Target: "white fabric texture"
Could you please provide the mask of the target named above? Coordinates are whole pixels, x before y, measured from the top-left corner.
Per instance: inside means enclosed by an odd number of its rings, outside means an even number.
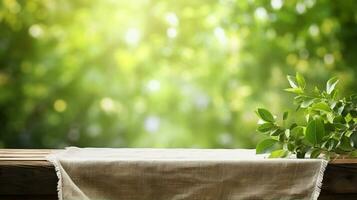
[[[230,149],[147,149],[83,148],[70,147],[62,151],[53,153],[48,156],[48,160],[54,164],[59,179],[58,186],[59,200],[224,200],[257,199],[317,199],[319,194],[324,170],[328,162],[320,159],[268,159],[263,155],[256,155],[254,150]]]

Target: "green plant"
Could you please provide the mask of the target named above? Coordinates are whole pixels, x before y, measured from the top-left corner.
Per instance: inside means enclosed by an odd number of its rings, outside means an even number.
[[[285,90],[296,95],[294,100],[297,105],[296,111],[303,110],[305,122],[299,124],[295,123],[287,124],[288,112],[284,112],[279,121],[279,117],[273,116],[268,110],[261,108],[257,109],[256,113],[260,119],[258,125],[257,131],[266,134],[269,138],[263,140],[256,145],[256,153],[265,153],[270,152],[270,157],[274,158],[281,157],[286,157],[290,155],[296,155],[297,158],[304,158],[308,156],[311,158],[316,158],[320,156],[327,158],[334,157],[339,155],[356,156],[357,152],[357,94],[346,98],[339,98],[336,87],[339,81],[336,77],[332,78],[327,81],[325,90],[319,90],[316,86],[312,91],[306,90],[306,83],[304,78],[301,74],[297,73],[295,77],[291,76],[286,76],[291,87]]]

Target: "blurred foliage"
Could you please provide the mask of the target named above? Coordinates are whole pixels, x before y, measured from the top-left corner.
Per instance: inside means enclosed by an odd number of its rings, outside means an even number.
[[[0,5],[0,147],[43,147],[52,148],[70,145],[84,146],[133,147],[210,147],[243,148],[254,147],[260,136],[254,133],[257,119],[253,111],[258,107],[265,107],[275,112],[287,107],[294,109],[289,103],[292,98],[280,90],[287,87],[284,75],[297,71],[303,74],[312,85],[322,85],[331,75],[337,75],[341,81],[340,90],[344,94],[357,92],[357,3],[353,0],[336,1],[330,0],[249,0],[245,1],[235,0],[182,0],[178,1],[168,0],[105,0],[97,1],[75,0],[1,0]]]

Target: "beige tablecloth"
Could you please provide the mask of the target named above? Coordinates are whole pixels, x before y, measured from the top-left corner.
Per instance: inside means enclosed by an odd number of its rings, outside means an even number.
[[[82,148],[69,147],[64,151],[49,155],[47,159],[54,164],[59,178],[58,190],[59,200],[223,200],[258,199],[317,199],[324,171],[327,161],[317,159],[266,159],[261,155],[255,155],[255,150],[193,149],[128,149]]]

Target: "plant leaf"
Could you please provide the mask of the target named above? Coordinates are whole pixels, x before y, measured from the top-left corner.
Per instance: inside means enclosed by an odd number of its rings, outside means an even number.
[[[296,153],[296,157],[299,158],[305,158],[305,156],[306,152],[302,151],[299,151]]]
[[[356,148],[357,148],[357,131],[356,131],[352,133],[350,137],[351,142],[353,147]]]
[[[314,119],[316,120],[311,120],[308,124],[306,129],[306,133],[305,136],[307,140],[308,141],[314,145],[321,143],[323,138],[325,134],[324,124],[323,123],[321,119]]]
[[[284,132],[284,131],[278,128],[279,129],[273,130],[270,134],[270,136],[277,136]]]
[[[290,133],[290,129],[286,129],[284,133],[285,133],[286,138],[289,138],[291,134]]]
[[[304,128],[301,126],[298,126],[294,127],[291,131],[291,136],[295,138],[295,139],[299,139],[300,137],[304,136]]]
[[[331,112],[331,110],[327,103],[323,102],[320,102],[315,104],[312,106],[312,110],[313,109],[318,111]]]
[[[281,149],[277,150],[276,150],[271,153],[269,157],[270,158],[282,158],[287,156],[288,154],[289,153],[285,150]]]
[[[351,142],[349,138],[345,136],[342,136],[340,140],[338,146],[337,144],[338,148],[339,148],[344,151],[351,151],[352,149]]]
[[[343,118],[340,114],[339,116],[336,116],[333,121],[335,123],[345,123],[346,122],[344,116]]]
[[[299,73],[297,71],[296,75],[296,79],[299,86],[300,87],[303,89],[305,88],[306,84],[304,77]]]
[[[306,108],[310,106],[314,101],[314,99],[308,99],[310,100],[306,100],[301,103],[301,108]]]
[[[337,77],[331,77],[333,78],[329,79],[326,85],[326,90],[327,94],[331,94],[335,88],[336,86],[339,81]]]
[[[298,84],[295,77],[288,75],[287,78],[289,83],[292,88],[298,88]]]
[[[286,111],[283,113],[283,120],[287,120],[289,113],[290,112]]]
[[[327,113],[326,118],[327,116],[328,123],[329,121],[332,125],[334,118],[334,117],[333,113]]]
[[[290,125],[289,129],[291,129],[291,130],[296,127],[299,126],[295,123],[294,123]]]
[[[310,157],[311,158],[316,158],[321,154],[321,150],[319,149],[315,149],[311,152]]]
[[[303,94],[303,90],[300,88],[288,88],[283,90],[285,90],[285,91],[297,94]]]
[[[263,120],[267,122],[273,122],[271,123],[275,122],[273,115],[267,110],[262,108],[258,108],[257,113],[259,117]]]
[[[257,130],[260,132],[267,132],[273,129],[275,126],[273,123],[267,122],[269,123],[264,123],[258,126]]]
[[[287,149],[292,152],[293,151],[295,150],[295,144],[292,143],[288,143],[287,145]]]
[[[320,93],[319,87],[318,89],[315,85],[314,90],[313,92],[317,95],[321,94]]]
[[[350,122],[353,118],[350,113],[348,113],[345,118],[346,123],[347,122]]]
[[[267,139],[263,140],[257,144],[256,149],[256,154],[260,154],[265,153],[271,150],[275,144],[277,144],[278,141],[273,139]]]

